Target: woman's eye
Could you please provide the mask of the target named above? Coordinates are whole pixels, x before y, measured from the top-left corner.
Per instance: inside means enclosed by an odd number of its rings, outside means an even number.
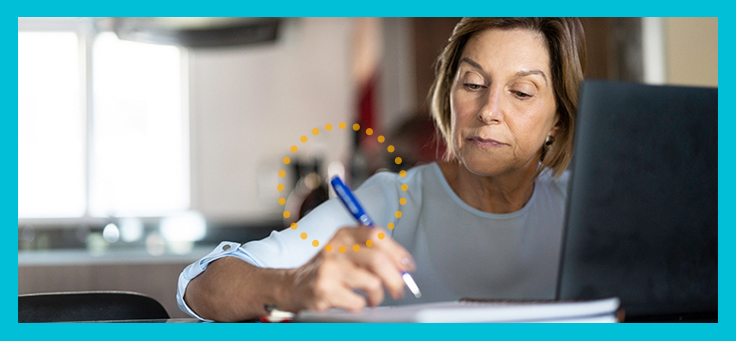
[[[471,83],[464,83],[464,85],[467,89],[474,90],[478,90],[483,87],[481,86],[483,85]]]
[[[518,97],[523,99],[532,97],[531,95],[520,91],[512,91],[512,93]]]

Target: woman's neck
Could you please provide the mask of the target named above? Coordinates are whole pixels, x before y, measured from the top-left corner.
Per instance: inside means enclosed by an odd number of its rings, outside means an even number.
[[[511,213],[519,210],[525,206],[533,194],[536,168],[526,167],[531,169],[521,169],[514,172],[496,176],[483,176],[472,173],[461,163],[455,160],[438,164],[448,183],[459,198],[472,207],[482,211],[497,214]]]

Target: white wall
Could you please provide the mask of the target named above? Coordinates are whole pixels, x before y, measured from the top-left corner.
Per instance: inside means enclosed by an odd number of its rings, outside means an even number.
[[[337,125],[344,120],[350,127],[354,113],[354,90],[351,76],[350,53],[353,30],[353,20],[349,18],[298,18],[289,20],[277,43],[243,48],[228,48],[205,50],[192,50],[189,55],[192,168],[192,208],[198,210],[210,219],[246,221],[280,218],[281,207],[277,201],[280,196],[275,186],[281,181],[276,172],[284,168],[282,160],[285,156],[295,158],[289,149],[293,145],[299,146],[296,157],[322,153],[327,161],[336,160],[347,161],[351,141],[349,128],[341,131]],[[306,134],[310,140],[306,143],[300,143],[299,138]],[[333,131],[327,132],[324,128],[327,123],[333,124]],[[315,137],[311,132],[313,128],[320,128],[320,134]]]
[[[654,84],[662,84],[718,87],[718,18],[647,17],[642,19],[644,78],[645,83]]]
[[[396,127],[415,114],[417,106],[415,99],[415,72],[413,55],[414,51],[413,33],[411,29],[411,22],[409,18],[382,18],[383,54],[381,64],[382,75],[379,79],[379,86],[380,90],[378,98],[380,103],[378,107],[382,125],[386,133],[390,133]]]
[[[665,44],[667,64],[667,82],[670,84],[718,87],[718,18],[665,18]]]

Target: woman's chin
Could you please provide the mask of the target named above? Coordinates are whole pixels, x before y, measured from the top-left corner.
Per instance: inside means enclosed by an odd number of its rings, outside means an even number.
[[[471,173],[481,176],[494,176],[504,172],[503,171],[507,168],[504,166],[504,162],[496,159],[491,159],[487,157],[483,158],[474,156],[468,156],[464,157],[460,156],[461,165]]]

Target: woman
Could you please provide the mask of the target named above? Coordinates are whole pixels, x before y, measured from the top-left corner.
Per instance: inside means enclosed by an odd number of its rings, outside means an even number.
[[[567,178],[564,172],[571,157],[573,125],[577,106],[577,93],[582,77],[585,59],[585,44],[581,23],[575,18],[464,18],[457,26],[439,60],[431,97],[433,117],[448,146],[447,161],[414,168],[402,176],[386,173],[376,174],[355,192],[377,224],[395,229],[356,227],[353,219],[336,200],[327,201],[298,222],[298,229],[272,233],[268,238],[244,244],[224,242],[208,256],[184,269],[180,277],[177,297],[181,308],[194,316],[222,321],[246,320],[266,313],[263,306],[272,305],[284,310],[344,308],[357,311],[368,305],[417,303],[473,297],[478,298],[553,298],[560,250]],[[401,271],[410,271],[423,293],[423,298],[405,297]],[[317,248],[298,237],[303,231],[316,240],[330,241]],[[397,220],[395,212],[401,210],[404,216]],[[391,297],[384,297],[384,287]],[[363,291],[365,298],[353,290]]]

